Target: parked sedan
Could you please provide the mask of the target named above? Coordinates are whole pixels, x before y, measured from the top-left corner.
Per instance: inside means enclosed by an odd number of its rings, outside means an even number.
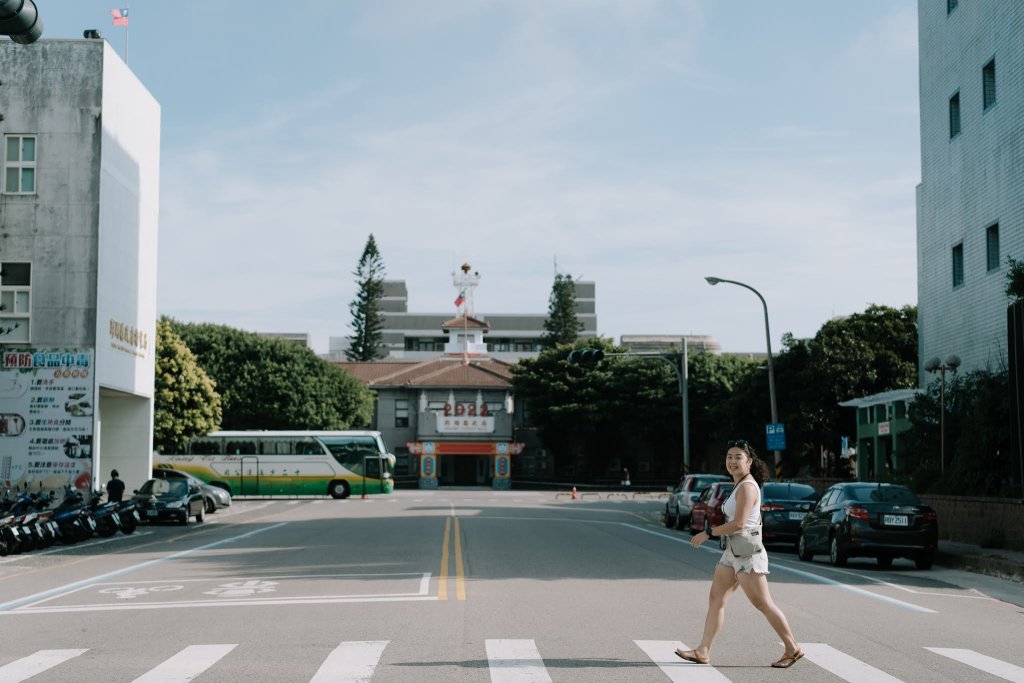
[[[816,554],[828,554],[834,566],[844,566],[848,558],[860,556],[875,557],[882,568],[889,567],[895,557],[911,558],[919,569],[931,569],[937,546],[937,515],[933,509],[923,504],[913,492],[901,485],[848,482],[835,485],[828,489],[802,522],[798,545],[798,554],[801,560],[810,561]]]
[[[693,505],[690,517],[689,528],[691,534],[696,534],[705,530],[706,522],[712,526],[718,526],[725,522],[724,512],[722,510],[722,506],[732,491],[735,485],[731,480],[727,482],[716,482],[702,490],[697,500]]]
[[[761,509],[763,528],[763,538],[765,543],[790,543],[795,545],[799,537],[802,520],[818,499],[817,491],[813,487],[804,484],[783,482],[768,482],[763,485]]]
[[[182,479],[149,479],[136,491],[133,499],[138,503],[140,516],[150,522],[163,521],[175,521],[187,526],[189,518],[194,516],[197,522],[201,523],[204,519],[205,501],[199,486]]]
[[[152,477],[163,479],[180,478],[199,486],[203,494],[206,506],[204,511],[208,514],[214,513],[219,508],[229,507],[232,502],[230,493],[224,489],[207,483],[187,472],[166,467],[160,467],[152,469]]]
[[[690,474],[685,476],[673,490],[671,495],[666,503],[665,516],[665,526],[671,528],[682,529],[689,519],[693,505],[702,490],[714,482],[723,481],[729,481],[729,477],[721,475],[709,474]]]

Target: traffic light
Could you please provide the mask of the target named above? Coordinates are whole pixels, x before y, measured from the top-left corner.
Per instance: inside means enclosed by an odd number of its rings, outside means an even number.
[[[568,355],[568,363],[574,365],[594,365],[603,360],[605,355],[603,350],[597,349],[582,349],[571,351]]]
[[[0,0],[0,35],[5,35],[10,37],[12,41],[22,44],[30,44],[41,38],[43,25],[36,6],[33,0]]]

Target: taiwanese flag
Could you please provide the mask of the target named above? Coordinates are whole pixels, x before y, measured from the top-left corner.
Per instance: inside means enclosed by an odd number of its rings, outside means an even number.
[[[109,11],[113,18],[113,26],[128,26],[128,15],[129,11],[127,7],[122,9],[110,9]]]
[[[458,307],[462,305],[465,301],[465,290],[462,290],[457,297],[454,302],[455,306]]]

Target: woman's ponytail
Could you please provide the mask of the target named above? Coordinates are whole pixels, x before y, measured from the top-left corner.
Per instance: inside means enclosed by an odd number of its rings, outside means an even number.
[[[750,468],[750,474],[753,478],[759,487],[762,487],[765,481],[770,480],[770,470],[766,462],[759,458],[753,448],[748,444],[747,451],[752,460]]]

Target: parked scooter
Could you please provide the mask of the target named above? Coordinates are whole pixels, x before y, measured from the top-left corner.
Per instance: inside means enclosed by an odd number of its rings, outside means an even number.
[[[102,503],[100,500],[104,493],[101,489],[93,492],[92,499],[88,507],[91,513],[92,520],[95,522],[95,529],[96,533],[103,537],[109,537],[114,535],[121,527],[121,520],[117,509],[121,503],[113,502]]]
[[[71,544],[91,537],[96,528],[96,524],[80,491],[65,486],[65,496],[59,505],[53,509],[53,520],[57,522],[60,532],[60,539],[62,543]]]

